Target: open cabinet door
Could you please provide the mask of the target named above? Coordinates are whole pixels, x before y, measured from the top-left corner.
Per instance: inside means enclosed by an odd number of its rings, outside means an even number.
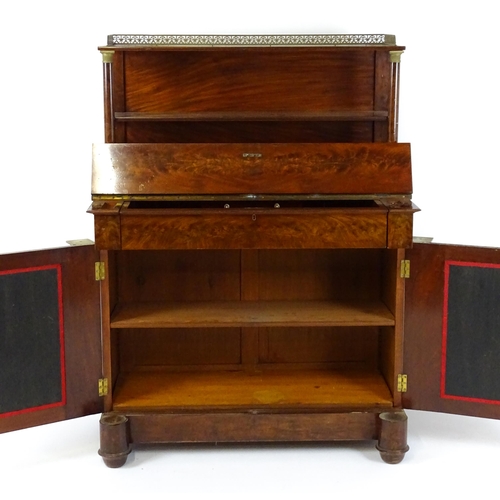
[[[411,276],[406,282],[404,353],[404,371],[408,376],[407,391],[404,395],[403,402],[405,408],[427,410],[483,417],[500,418],[500,249],[431,244],[416,244],[408,253],[411,265]]]
[[[89,245],[0,256],[0,433],[100,412],[102,404],[98,394],[98,379],[102,377],[99,286],[95,279],[96,252],[93,245]]]

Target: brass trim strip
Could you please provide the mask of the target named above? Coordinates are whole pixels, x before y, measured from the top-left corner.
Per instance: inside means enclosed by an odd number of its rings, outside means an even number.
[[[323,195],[307,194],[289,195],[255,194],[233,195],[132,195],[110,194],[92,194],[92,201],[198,201],[274,201],[295,200],[299,201],[312,200],[384,200],[393,202],[407,200],[411,200],[411,196],[402,194],[400,195],[368,194],[364,195]]]
[[[333,46],[391,45],[396,45],[395,35],[375,34],[330,34],[278,35],[179,35],[113,34],[108,36],[108,46],[211,46]]]

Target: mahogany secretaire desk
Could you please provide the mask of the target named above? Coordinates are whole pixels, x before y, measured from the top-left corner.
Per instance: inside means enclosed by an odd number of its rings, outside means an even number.
[[[1,432],[102,411],[100,455],[111,468],[124,464],[131,446],[141,443],[374,440],[385,462],[399,463],[407,450],[404,407],[500,418],[500,254],[498,250],[412,243],[413,214],[410,145],[397,143],[399,64],[402,48],[388,35],[263,36],[144,36],[112,35],[103,47],[105,143],[93,146],[92,213],[95,219],[95,244],[0,257],[0,428]]]

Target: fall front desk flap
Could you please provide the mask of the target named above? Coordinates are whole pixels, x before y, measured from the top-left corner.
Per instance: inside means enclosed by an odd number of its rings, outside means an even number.
[[[259,144],[190,144],[102,144],[93,146],[92,198],[93,204],[89,211],[95,215],[97,246],[104,249],[219,248],[333,248],[337,247],[388,248],[404,247],[411,244],[411,219],[416,209],[411,202],[412,187],[410,145],[395,143],[351,144],[347,143]],[[390,221],[397,218],[397,226]]]

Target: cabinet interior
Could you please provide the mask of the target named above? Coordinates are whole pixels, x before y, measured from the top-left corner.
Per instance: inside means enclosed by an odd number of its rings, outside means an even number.
[[[112,409],[122,411],[144,411],[270,409],[309,409],[366,408],[393,406],[396,333],[396,275],[397,251],[372,249],[322,250],[173,250],[107,252],[110,272],[111,358],[113,388]]]
[[[230,197],[213,197],[214,199],[187,199],[183,199],[179,196],[174,200],[133,200],[129,202],[125,202],[125,209],[133,211],[140,210],[158,210],[162,209],[166,210],[177,209],[203,209],[204,211],[210,209],[247,209],[251,210],[288,208],[293,209],[306,208],[310,209],[319,208],[376,208],[380,206],[375,200],[369,199],[329,199],[325,196],[314,199],[302,199],[305,197],[268,196],[258,200],[247,199],[243,196],[227,199]],[[108,202],[110,206],[113,202]]]

